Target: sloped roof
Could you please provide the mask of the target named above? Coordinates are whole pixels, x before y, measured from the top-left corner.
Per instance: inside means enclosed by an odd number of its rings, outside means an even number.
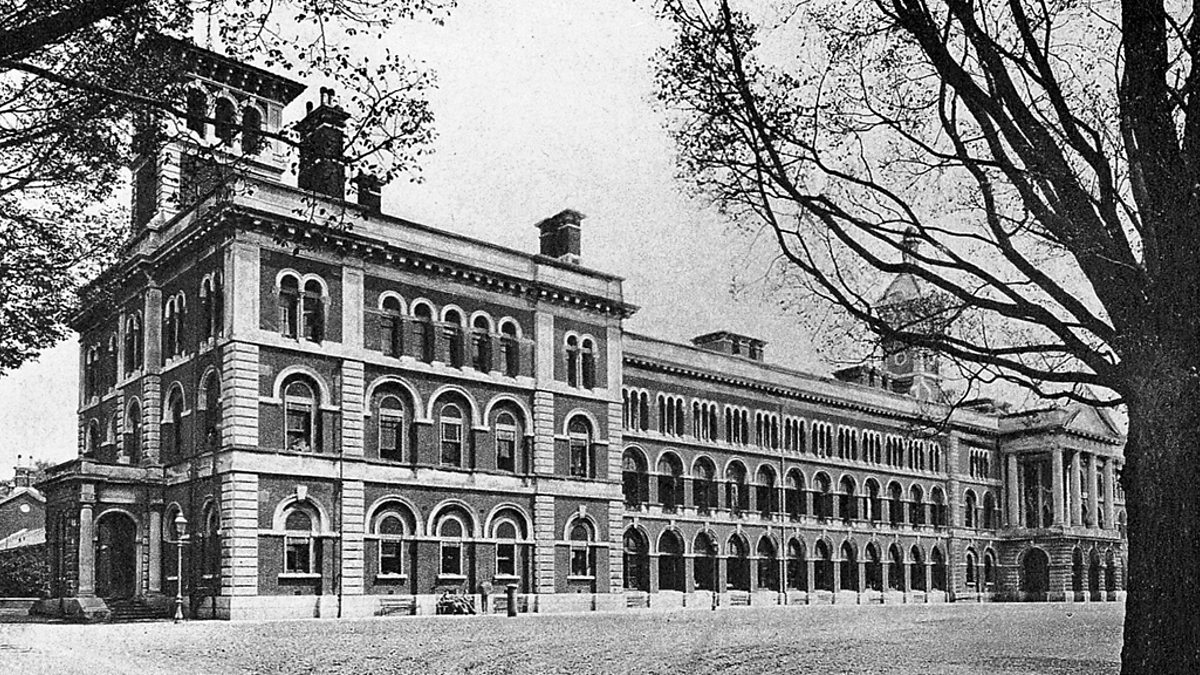
[[[46,499],[37,488],[27,487],[18,487],[7,495],[0,499],[0,506],[1,506],[23,495],[27,495],[36,500],[44,504]]]

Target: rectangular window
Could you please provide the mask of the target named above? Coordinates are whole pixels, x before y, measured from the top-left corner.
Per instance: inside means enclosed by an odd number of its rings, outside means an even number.
[[[579,439],[572,438],[570,442],[570,475],[574,477],[581,477],[586,478],[590,476],[590,470],[588,458],[588,446],[586,442]]]
[[[462,553],[461,544],[457,542],[443,542],[441,545],[441,566],[440,570],[441,575],[462,576]]]
[[[312,539],[307,537],[286,536],[285,541],[285,563],[284,572],[292,574],[307,574],[312,572]]]
[[[287,294],[282,294],[280,298],[280,326],[282,335],[290,338],[294,338],[298,337],[298,327],[299,323],[298,308],[299,304],[298,299],[295,295]]]
[[[320,299],[306,294],[303,303],[303,308],[304,336],[307,341],[319,342],[323,339],[322,312],[321,303]]]
[[[502,543],[497,545],[497,549],[496,553],[497,559],[497,574],[504,576],[516,576],[516,564],[515,553],[516,545],[512,543]]]
[[[403,418],[390,415],[381,414],[379,428],[379,453],[381,458],[397,461],[403,461]]]
[[[571,548],[571,576],[592,576],[591,559],[589,548],[585,546],[576,546]]]
[[[461,466],[462,454],[462,426],[458,423],[444,423],[441,425],[442,429],[442,440],[441,463],[452,466]]]
[[[515,448],[516,442],[515,435],[512,431],[506,430],[497,431],[497,469],[503,471],[515,472]]]
[[[311,411],[305,407],[293,406],[288,408],[287,417],[287,449],[298,451],[309,451],[312,447],[311,433],[312,425]]]
[[[400,318],[390,314],[386,314],[381,317],[380,324],[382,353],[387,356],[392,356],[396,357],[401,356],[399,335],[400,331]]]
[[[382,575],[401,575],[403,572],[402,559],[402,542],[394,540],[380,540],[380,549],[379,572]]]

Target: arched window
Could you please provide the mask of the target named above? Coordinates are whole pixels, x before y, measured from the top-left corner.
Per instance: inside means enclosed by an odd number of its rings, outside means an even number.
[[[516,472],[516,452],[520,431],[515,418],[511,413],[502,412],[497,415],[494,427],[494,432],[496,448],[496,466],[499,471]]]
[[[904,518],[903,489],[897,482],[891,482],[888,487],[889,497],[889,517],[890,523],[894,526],[903,522]]]
[[[596,360],[595,345],[592,339],[588,338],[582,339],[581,362],[581,376],[582,386],[587,389],[592,389],[596,387]]]
[[[879,484],[873,479],[868,479],[865,484],[866,488],[866,497],[865,504],[868,512],[867,515],[868,519],[873,522],[878,522],[882,520],[882,503]]]
[[[1082,593],[1083,589],[1083,553],[1078,547],[1074,547],[1072,555],[1072,589],[1074,593]]]
[[[378,442],[380,458],[395,461],[402,461],[406,459],[405,411],[403,403],[396,395],[386,395],[379,399],[378,412],[378,425],[379,437]]]
[[[452,367],[461,368],[464,364],[463,316],[456,310],[451,309],[444,312],[443,320],[444,324],[443,329],[448,351],[448,364]]]
[[[855,495],[856,490],[854,480],[848,476],[843,476],[840,481],[838,498],[839,502],[839,510],[841,518],[848,521],[858,518],[857,501]]]
[[[497,540],[496,547],[496,575],[506,577],[517,577],[517,542],[519,538],[519,528],[512,520],[504,519],[497,522],[494,526],[493,537]]]
[[[200,399],[204,407],[202,420],[203,426],[202,433],[206,450],[214,450],[218,447],[220,439],[221,410],[220,405],[220,381],[215,371],[209,373],[202,382],[202,395]]]
[[[209,339],[221,336],[223,332],[224,305],[223,290],[220,273],[202,281],[200,293],[201,308],[204,324],[204,338]]]
[[[445,404],[439,410],[439,422],[441,449],[440,462],[444,465],[456,467],[463,467],[464,431],[464,419],[460,408],[455,404]]]
[[[659,501],[664,512],[674,513],[683,502],[682,467],[680,460],[673,454],[665,454],[659,461],[657,469],[658,473],[658,491]]]
[[[905,590],[905,577],[903,555],[900,549],[894,544],[889,548],[888,557],[888,588],[891,590]]]
[[[944,527],[947,525],[946,518],[946,509],[944,493],[940,487],[934,487],[931,492],[931,503],[930,507],[932,524],[936,527]]]
[[[436,534],[440,541],[440,576],[447,576],[458,577],[464,575],[464,540],[467,534],[467,528],[459,517],[451,515],[444,518],[439,522]]]
[[[818,519],[825,520],[833,517],[833,498],[831,480],[828,475],[822,472],[817,474],[814,478],[814,514]]]
[[[791,469],[786,476],[785,503],[786,509],[790,518],[797,521],[806,511],[806,501],[804,496],[805,482],[802,473],[797,469]]]
[[[472,365],[475,370],[486,373],[492,369],[492,341],[490,324],[487,318],[481,315],[473,319],[471,342],[472,346]]]
[[[749,492],[747,488],[746,468],[739,462],[733,462],[726,469],[726,502],[727,508],[736,515],[749,511]]]
[[[299,284],[297,277],[290,275],[286,275],[280,279],[278,298],[280,331],[284,337],[295,338],[299,336],[300,315],[299,310],[300,303]]]
[[[996,582],[996,569],[994,557],[991,551],[986,551],[984,557],[984,573],[983,578],[987,590],[991,590],[994,586]]]
[[[591,426],[584,417],[577,415],[571,419],[568,425],[569,461],[570,476],[576,477],[589,478],[593,476],[592,457],[592,433]]]
[[[510,320],[501,322],[500,327],[502,350],[504,361],[504,372],[506,376],[515,377],[520,373],[520,350],[516,324]]]
[[[127,409],[125,428],[125,454],[132,463],[140,463],[142,447],[142,418],[139,402],[135,398]]]
[[[978,582],[977,561],[974,551],[968,550],[965,556],[965,570],[966,584],[968,588],[976,588]]]
[[[424,362],[429,363],[434,360],[434,327],[433,310],[427,303],[415,303],[412,312],[416,320],[413,327],[414,332],[416,355]]]
[[[865,578],[867,589],[877,591],[882,591],[882,562],[878,547],[873,543],[869,543],[865,550]]]
[[[188,88],[186,96],[186,111],[187,117],[186,124],[187,128],[195,132],[203,139],[206,135],[206,120],[208,112],[207,98],[204,92],[195,88]]]
[[[169,445],[169,450],[177,459],[183,452],[184,439],[183,428],[183,399],[179,388],[173,388],[168,396],[167,417],[166,423],[169,427],[166,434]]]
[[[991,492],[986,492],[984,496],[983,515],[983,527],[986,529],[996,529],[998,525],[998,517],[995,498]]]
[[[89,422],[85,445],[84,454],[88,456],[94,456],[102,442],[100,426],[98,422],[94,419]]]
[[[964,516],[964,526],[970,528],[975,528],[978,526],[976,513],[977,509],[977,501],[975,493],[971,490],[967,490],[965,495]]]
[[[323,340],[324,318],[324,310],[323,289],[320,283],[315,280],[310,280],[305,283],[303,298],[303,334],[306,340],[314,342],[319,342]]]
[[[314,386],[304,378],[293,378],[284,385],[285,449],[299,452],[320,451],[321,447],[319,429],[319,400],[316,395]]]
[[[247,155],[257,155],[262,148],[262,113],[254,105],[248,105],[242,111],[242,130],[241,144],[242,152]]]
[[[923,525],[925,522],[925,509],[923,501],[923,490],[917,485],[913,485],[910,489],[910,501],[909,505],[910,515],[909,522],[913,525]]]
[[[284,574],[313,574],[316,569],[315,560],[316,556],[315,539],[317,519],[308,509],[296,506],[289,509],[285,518],[284,569]]]
[[[716,471],[712,461],[704,457],[696,461],[693,471],[693,498],[698,514],[705,515],[718,506],[718,496],[715,478]]]
[[[769,517],[779,510],[778,495],[775,484],[775,472],[769,467],[764,465],[759,467],[756,476],[755,497],[757,509],[765,517]]]
[[[114,412],[109,421],[107,433],[107,442],[111,444],[118,444],[121,440],[119,431],[120,427],[120,418],[121,416],[119,412]]]
[[[646,462],[640,450],[629,448],[624,451],[623,458],[622,482],[624,501],[627,507],[635,509],[648,502],[648,479]]]
[[[217,579],[220,569],[219,510],[215,503],[210,502],[204,506],[203,519],[199,534],[199,538],[202,573],[202,579],[209,588],[214,588],[218,586]]]
[[[380,319],[380,340],[382,352],[385,356],[399,357],[402,353],[402,333],[403,319],[402,314],[403,310],[400,300],[394,296],[386,296],[381,303],[382,313]]]
[[[125,328],[125,354],[124,358],[125,364],[125,374],[129,375],[141,369],[143,357],[143,333],[140,313],[135,313],[127,317]]]
[[[398,512],[390,511],[382,514],[376,518],[375,531],[379,538],[379,548],[378,573],[383,576],[402,576],[404,572],[404,540],[409,534],[403,517]]]
[[[579,371],[580,351],[578,338],[573,335],[566,336],[566,368],[567,382],[568,386],[575,387],[579,386]]]
[[[591,526],[585,521],[579,520],[572,527],[570,533],[570,574],[574,577],[584,577],[589,578],[594,577],[594,565],[591,550],[591,544],[593,540],[593,534]]]
[[[215,107],[215,132],[218,139],[225,145],[232,145],[233,140],[237,133],[238,129],[236,118],[236,110],[234,104],[226,98],[218,98]]]
[[[629,590],[650,591],[649,583],[650,571],[649,548],[648,542],[641,532],[634,528],[626,529],[623,540],[624,546],[623,552],[624,558],[624,587]]]

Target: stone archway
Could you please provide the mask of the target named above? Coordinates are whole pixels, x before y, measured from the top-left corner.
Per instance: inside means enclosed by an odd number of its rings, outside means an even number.
[[[1030,548],[1025,554],[1022,564],[1021,590],[1025,595],[1025,600],[1046,600],[1049,587],[1049,575],[1050,561],[1046,552],[1039,548]]]
[[[100,516],[96,524],[95,557],[95,591],[97,596],[104,598],[129,598],[136,594],[137,568],[137,525],[133,518],[126,513],[114,511]]]

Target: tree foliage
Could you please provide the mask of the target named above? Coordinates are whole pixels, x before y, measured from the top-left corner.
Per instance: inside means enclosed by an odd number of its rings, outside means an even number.
[[[133,132],[183,115],[179,53],[164,47],[160,35],[184,37],[197,30],[213,38],[228,55],[303,79],[328,83],[343,92],[340,104],[352,115],[345,159],[355,170],[372,173],[387,181],[417,171],[416,161],[432,137],[432,114],[423,95],[432,84],[431,75],[387,48],[365,57],[354,46],[378,41],[400,21],[424,17],[440,22],[451,3],[440,0],[301,0],[283,5],[253,0],[187,2],[179,0],[0,0],[0,279],[0,373],[17,367],[67,335],[64,321],[74,306],[76,289],[117,255],[127,220],[115,198],[125,193]]]
[[[787,264],[783,271],[802,300],[829,303],[884,342],[936,349],[973,376],[1010,381],[1044,397],[1126,407],[1131,421],[1124,476],[1129,516],[1131,582],[1124,659],[1126,672],[1195,672],[1200,669],[1200,635],[1174,632],[1200,595],[1196,573],[1177,575],[1178,565],[1200,555],[1196,502],[1185,497],[1197,477],[1194,400],[1200,388],[1200,220],[1200,71],[1193,67],[1200,40],[1192,3],[1145,0],[827,0],[756,4],[726,0],[664,0],[659,9],[676,27],[676,41],[658,57],[659,95],[671,115],[683,177],[737,222],[772,233]],[[937,298],[922,314],[898,322],[880,301],[881,279],[909,274]]]

